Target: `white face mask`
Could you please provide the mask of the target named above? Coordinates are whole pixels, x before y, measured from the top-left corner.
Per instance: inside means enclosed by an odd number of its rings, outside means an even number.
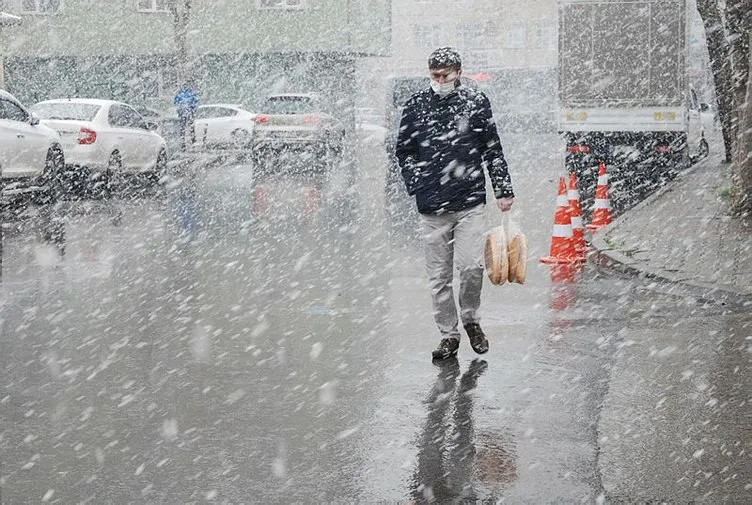
[[[437,94],[442,97],[447,95],[452,92],[455,88],[456,80],[449,82],[443,83],[439,83],[438,81],[431,79],[430,85],[432,90]]]

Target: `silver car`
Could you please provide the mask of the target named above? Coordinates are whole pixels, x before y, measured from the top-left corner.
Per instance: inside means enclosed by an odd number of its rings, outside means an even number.
[[[318,159],[329,159],[340,154],[343,146],[345,133],[344,126],[339,120],[324,111],[320,97],[316,94],[308,93],[304,94],[278,94],[269,96],[254,119],[255,126],[252,143],[254,157],[258,160],[266,160],[283,152],[302,151],[313,155]]]

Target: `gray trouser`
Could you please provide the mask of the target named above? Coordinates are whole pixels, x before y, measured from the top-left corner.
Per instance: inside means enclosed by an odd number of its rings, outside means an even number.
[[[453,267],[456,266],[459,273],[460,284],[459,299],[460,315],[463,325],[479,322],[478,310],[480,303],[483,274],[483,266],[482,262],[486,223],[485,216],[485,205],[479,205],[470,209],[438,215],[421,215],[422,226],[428,279],[432,297],[434,317],[442,338],[460,338],[457,311],[455,304],[453,286]]]

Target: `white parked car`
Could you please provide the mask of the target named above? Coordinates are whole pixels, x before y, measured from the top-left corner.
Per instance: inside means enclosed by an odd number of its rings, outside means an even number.
[[[243,147],[249,144],[253,134],[255,113],[250,112],[235,104],[208,104],[197,107],[195,120],[196,138],[196,143],[205,146],[226,146]]]
[[[90,99],[60,99],[40,102],[30,109],[38,115],[42,123],[56,130],[60,135],[66,163],[82,169],[101,174],[105,180],[127,173],[152,173],[159,174],[166,169],[167,153],[164,139],[149,128],[143,118],[131,106],[117,101]]]
[[[10,94],[0,89],[0,171],[2,175],[2,201],[8,203],[31,196],[56,196],[53,191],[57,188],[58,177],[64,167],[64,158],[59,135],[52,129],[40,123],[39,119]]]

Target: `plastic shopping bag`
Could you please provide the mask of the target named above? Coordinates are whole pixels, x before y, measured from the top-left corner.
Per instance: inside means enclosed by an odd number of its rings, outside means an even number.
[[[508,282],[524,283],[526,279],[527,249],[527,241],[525,236],[520,230],[518,225],[510,220],[509,212],[504,212],[502,220],[502,224],[493,228],[487,233],[484,254],[486,272],[491,282],[497,286]]]

